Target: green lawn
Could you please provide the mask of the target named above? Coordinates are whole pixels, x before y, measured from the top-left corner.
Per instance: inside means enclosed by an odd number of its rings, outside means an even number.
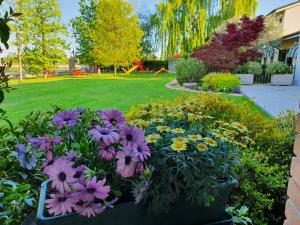
[[[6,95],[5,102],[0,106],[8,111],[9,118],[14,122],[18,121],[31,111],[48,110],[51,106],[56,104],[62,107],[66,108],[87,107],[92,109],[109,108],[115,108],[127,112],[133,106],[141,103],[145,103],[158,98],[171,99],[181,95],[183,93],[191,93],[166,89],[164,85],[168,82],[174,79],[174,75],[164,74],[157,76],[136,74],[128,76],[120,75],[116,78],[109,74],[85,78],[72,78],[68,76],[52,78],[41,78],[25,80],[22,84],[15,80],[11,81],[11,86],[15,89]],[[236,97],[224,95],[224,97],[234,100],[235,102],[248,104],[251,109],[261,113],[264,113],[245,97],[240,96]]]

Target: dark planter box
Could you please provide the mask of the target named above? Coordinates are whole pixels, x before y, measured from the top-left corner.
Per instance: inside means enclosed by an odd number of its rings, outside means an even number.
[[[85,217],[75,214],[47,217],[45,215],[45,204],[47,187],[49,182],[45,182],[42,184],[36,221],[37,225],[189,225],[212,224],[232,224],[230,223],[213,222],[224,220],[225,208],[231,191],[236,185],[238,181],[234,180],[225,184],[221,187],[219,196],[211,206],[208,207],[177,202],[169,213],[156,215],[154,214],[149,214],[147,210],[147,205],[137,205],[132,202],[124,203],[116,205],[113,209],[107,209],[102,213],[94,217]]]

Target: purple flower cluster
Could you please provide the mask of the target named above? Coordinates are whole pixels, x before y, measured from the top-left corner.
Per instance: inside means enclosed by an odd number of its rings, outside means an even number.
[[[79,110],[64,110],[66,111],[59,112],[55,114],[53,120],[52,119],[52,124],[58,128],[68,127],[70,128],[74,127],[77,123],[79,120],[80,122],[80,116],[82,112]]]
[[[110,186],[105,185],[106,181],[105,179],[97,181],[96,176],[89,180],[85,176],[86,167],[82,165],[76,168],[72,167],[74,166],[73,158],[68,156],[70,153],[65,157],[58,158],[50,165],[45,167],[44,172],[49,178],[51,182],[51,188],[56,192],[50,195],[50,199],[46,199],[46,207],[49,213],[54,215],[58,215],[70,213],[74,211],[81,215],[90,217],[102,212],[105,208],[104,204],[100,203],[107,198],[110,192]]]
[[[124,115],[120,112],[116,110],[103,110],[101,111],[97,111],[98,115],[102,118],[105,127],[101,127],[97,124],[93,129],[89,131],[90,139],[99,143],[99,157],[104,160],[111,161],[116,157],[117,161],[116,172],[124,177],[131,177],[138,173],[144,173],[144,161],[151,155],[150,150],[145,140],[144,130],[134,126],[126,126],[125,123],[126,121]],[[115,145],[122,146],[118,152],[115,147]]]

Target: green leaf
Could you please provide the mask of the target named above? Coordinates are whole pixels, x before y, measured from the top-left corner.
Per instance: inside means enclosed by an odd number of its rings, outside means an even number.
[[[4,94],[3,90],[0,90],[0,103],[2,103],[4,99]]]

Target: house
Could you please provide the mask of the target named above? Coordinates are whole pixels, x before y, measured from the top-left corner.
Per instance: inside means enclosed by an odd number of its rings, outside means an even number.
[[[299,42],[300,36],[300,0],[280,7],[275,9],[268,14],[271,15],[275,15],[279,18],[279,22],[283,25],[283,35],[279,41],[279,45],[274,48],[274,46],[266,46],[264,50],[264,63],[268,64],[274,61],[280,61],[285,62],[293,68],[295,72],[295,76],[294,79],[295,83],[300,84],[300,58],[299,54],[300,50],[299,51],[300,40]]]

